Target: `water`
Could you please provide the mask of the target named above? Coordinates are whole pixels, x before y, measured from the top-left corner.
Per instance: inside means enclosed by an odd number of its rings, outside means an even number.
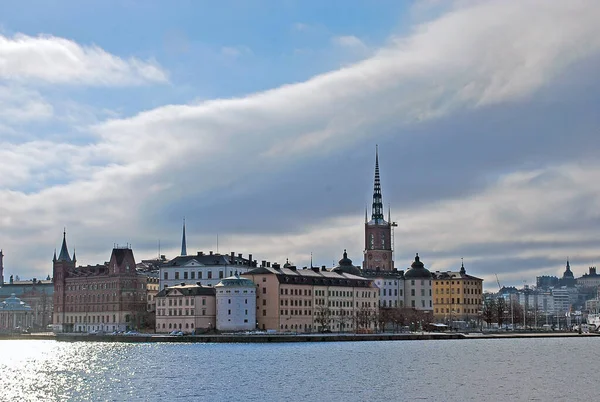
[[[419,399],[442,401],[521,400],[595,400],[596,385],[597,338],[586,338],[457,340],[262,344],[181,344],[65,343],[52,341],[18,340],[0,341],[0,400],[98,400],[119,401],[123,400],[304,401],[398,401]]]

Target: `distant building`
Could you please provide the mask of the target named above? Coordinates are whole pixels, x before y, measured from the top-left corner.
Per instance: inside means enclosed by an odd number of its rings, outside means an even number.
[[[233,252],[229,255],[214,254],[211,250],[208,255],[200,251],[195,255],[178,256],[161,264],[159,269],[160,287],[162,289],[182,284],[195,284],[199,282],[203,285],[215,286],[223,279],[230,276],[247,272],[253,268],[254,263],[251,261],[252,255],[247,259],[243,258],[241,254],[235,255]]]
[[[303,332],[311,332],[327,330],[344,332],[353,331],[374,331],[379,305],[379,289],[374,285],[373,281],[349,272],[356,272],[351,260],[345,254],[338,266],[332,271],[327,270],[324,266],[300,269],[288,264],[284,268],[274,263],[272,267],[265,264],[241,275],[252,280],[257,285],[257,320],[259,329],[268,330]]]
[[[205,286],[198,284],[183,284],[164,288],[156,296],[156,304],[157,308],[156,319],[156,333],[168,333],[174,330],[180,330],[187,333],[214,329],[216,321],[216,301],[215,296],[216,288],[211,286]]]
[[[375,173],[372,212],[371,220],[367,220],[367,212],[365,209],[365,244],[364,251],[363,270],[370,271],[382,270],[383,271],[390,271],[394,269],[393,250],[392,228],[396,224],[391,222],[390,214],[388,210],[388,222],[384,218],[384,212],[379,171],[378,152],[376,152]]]
[[[256,329],[256,286],[249,278],[242,278],[238,275],[234,275],[223,280],[215,286],[216,292],[216,328],[220,331],[237,331],[252,330]]]
[[[456,272],[450,271],[443,272],[437,271],[432,273],[434,298],[433,302],[434,312],[434,319],[439,322],[451,322],[455,320],[459,320],[468,321],[472,319],[477,319],[479,313],[483,307],[482,301],[483,285],[483,279],[467,274],[463,263],[460,270]]]
[[[424,265],[420,260],[418,253],[417,253],[414,261],[409,269],[404,272],[404,283],[405,303],[406,307],[410,307],[425,312],[433,312],[432,289],[432,275],[430,271],[426,269]]]
[[[362,276],[371,280],[373,280],[374,284],[379,288],[379,308],[401,308],[405,307],[405,295],[404,272],[395,268],[391,271],[375,270],[362,270]]]
[[[11,275],[9,282],[5,282],[0,288],[0,300],[8,297],[13,294],[32,308],[33,320],[31,326],[34,330],[46,329],[47,325],[52,323],[53,301],[54,285],[52,279],[39,280],[36,278],[29,280],[22,280],[14,281]]]
[[[54,307],[53,322],[57,329],[65,332],[102,330],[106,331],[138,329],[147,326],[147,276],[137,272],[135,260],[131,248],[113,248],[109,262],[93,266],[76,266],[75,252],[70,258],[66,242],[66,233],[64,233],[62,245],[59,256],[54,255],[53,262],[54,290]]]
[[[0,303],[0,332],[11,332],[19,329],[23,330],[32,326],[34,317],[32,308],[23,301],[16,297],[14,293],[10,297]]]
[[[584,288],[593,288],[595,294],[597,289],[600,285],[600,276],[597,272],[596,267],[589,267],[589,272],[576,279],[576,286]]]
[[[546,289],[546,290],[559,285],[559,278],[555,276],[550,276],[544,275],[546,276],[540,276],[536,277],[536,288],[539,289]]]

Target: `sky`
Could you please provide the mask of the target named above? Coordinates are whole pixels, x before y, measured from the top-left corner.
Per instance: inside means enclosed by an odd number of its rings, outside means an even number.
[[[334,265],[346,249],[357,266],[363,261],[365,205],[371,203],[376,143],[379,149],[383,199],[395,222],[395,267],[406,270],[417,252],[429,270],[458,270],[463,257],[467,273],[484,278],[486,290],[497,289],[496,274],[502,285],[533,285],[538,275],[562,275],[568,258],[577,277],[599,261],[600,217],[600,113],[600,3],[596,1],[492,0],[351,1],[229,0],[218,2],[186,1],[24,1],[0,4],[0,247],[4,253],[5,277],[38,278],[51,274],[51,256],[60,245],[65,227],[70,251],[76,250],[79,265],[108,261],[113,245],[131,245],[137,260],[156,257],[160,253],[171,259],[180,253],[182,220],[186,218],[187,251],[253,254],[253,259],[308,265]]]

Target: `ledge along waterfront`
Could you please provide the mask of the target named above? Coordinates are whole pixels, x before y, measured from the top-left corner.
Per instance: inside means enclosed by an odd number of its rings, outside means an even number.
[[[153,342],[157,343],[166,342],[191,343],[275,343],[298,342],[346,342],[369,341],[397,341],[420,340],[437,340],[488,339],[546,338],[596,337],[600,336],[598,333],[555,332],[471,333],[459,333],[413,332],[411,333],[354,334],[233,334],[176,336],[151,334],[127,335],[100,335],[78,334],[34,334],[30,335],[10,334],[0,335],[0,339],[32,339],[54,340],[68,342],[116,342],[139,343]]]

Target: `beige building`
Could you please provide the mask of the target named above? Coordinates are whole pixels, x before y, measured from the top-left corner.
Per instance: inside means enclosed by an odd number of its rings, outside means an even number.
[[[199,330],[205,331],[214,329],[216,322],[216,307],[215,288],[208,286],[182,284],[182,285],[169,287],[162,290],[155,296],[156,304],[156,333],[168,333],[174,330],[180,330],[186,333],[196,332]]]
[[[352,331],[367,332],[374,329],[379,306],[379,290],[371,280],[359,276],[360,271],[345,254],[339,266],[330,271],[324,267],[299,269],[286,263],[282,268],[277,263],[270,267],[264,265],[241,275],[252,280],[257,285],[257,312],[256,317],[259,329],[286,332],[316,332],[321,331],[348,332]]]
[[[472,276],[467,274],[463,263],[459,272],[448,271],[444,272],[436,271],[433,275],[433,306],[434,320],[438,322],[468,321],[477,319],[479,313],[482,309],[482,301],[483,279]]]

